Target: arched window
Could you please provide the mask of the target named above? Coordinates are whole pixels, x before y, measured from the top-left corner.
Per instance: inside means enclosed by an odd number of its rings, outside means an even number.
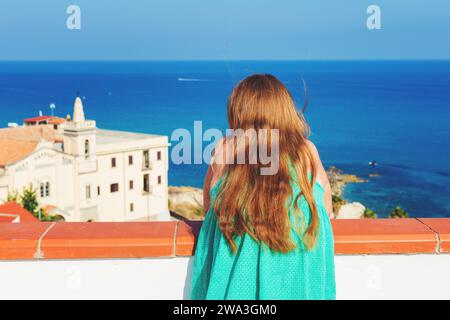
[[[90,153],[90,147],[89,140],[86,139],[85,142],[85,146],[84,144],[85,150],[84,149],[85,157],[86,158],[88,158]]]
[[[40,185],[40,197],[43,198],[45,197],[45,184],[41,182]]]
[[[50,195],[50,184],[51,183],[47,182],[45,184],[45,197],[49,197]]]

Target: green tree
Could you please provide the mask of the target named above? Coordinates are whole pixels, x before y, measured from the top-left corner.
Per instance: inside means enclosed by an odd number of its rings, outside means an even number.
[[[49,215],[43,210],[39,208],[37,197],[37,192],[30,183],[28,187],[23,190],[22,194],[15,192],[8,194],[6,201],[8,202],[12,201],[17,203],[42,221],[46,221],[55,222],[65,220],[60,216],[53,216]]]
[[[366,208],[363,215],[364,218],[372,219],[376,219],[378,217],[376,212],[368,208]]]
[[[332,203],[333,211],[336,215],[338,214],[341,207],[345,204],[346,204],[346,201],[339,196],[337,195],[332,195]]]
[[[402,208],[399,206],[397,206],[390,214],[389,218],[408,218],[409,216],[407,212]]]
[[[47,222],[55,222],[64,221],[64,218],[58,215],[49,215],[46,211],[41,209],[40,221]]]
[[[20,197],[20,202],[21,206],[31,213],[37,217],[38,217],[39,213],[38,208],[39,205],[37,199],[36,190],[32,187],[31,183],[30,186],[24,189],[22,194]]]

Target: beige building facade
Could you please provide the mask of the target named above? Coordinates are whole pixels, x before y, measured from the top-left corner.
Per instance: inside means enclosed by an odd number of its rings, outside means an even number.
[[[42,207],[52,207],[67,221],[138,221],[169,220],[168,201],[168,138],[164,136],[97,129],[95,121],[85,119],[82,101],[78,96],[75,101],[73,118],[57,128],[50,125],[39,125],[4,129],[0,130],[0,203],[6,201],[8,194],[21,191],[30,185],[37,191],[39,203]]]

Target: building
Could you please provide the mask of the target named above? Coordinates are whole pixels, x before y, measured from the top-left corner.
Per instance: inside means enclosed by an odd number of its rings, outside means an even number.
[[[49,124],[49,121],[55,117],[50,116],[40,115],[40,116],[24,119],[24,125],[27,126],[40,125]]]
[[[97,129],[95,121],[85,119],[82,101],[78,96],[75,101],[73,118],[64,123],[58,122],[58,128],[48,121],[44,124],[27,125],[23,127],[0,129],[0,202],[5,200],[9,193],[20,192],[31,184],[37,190],[40,207],[57,208],[57,212],[67,221],[134,221],[169,220],[168,203],[168,138],[163,136]]]
[[[24,119],[23,124],[25,126],[47,125],[52,125],[54,130],[57,130],[62,129],[63,125],[66,124],[67,120],[59,117],[42,115],[43,116],[40,116]]]

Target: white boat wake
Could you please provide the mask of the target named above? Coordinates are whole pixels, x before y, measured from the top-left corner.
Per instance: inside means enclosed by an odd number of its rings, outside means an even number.
[[[208,81],[208,80],[193,78],[179,78],[176,80],[186,82],[193,82]]]

